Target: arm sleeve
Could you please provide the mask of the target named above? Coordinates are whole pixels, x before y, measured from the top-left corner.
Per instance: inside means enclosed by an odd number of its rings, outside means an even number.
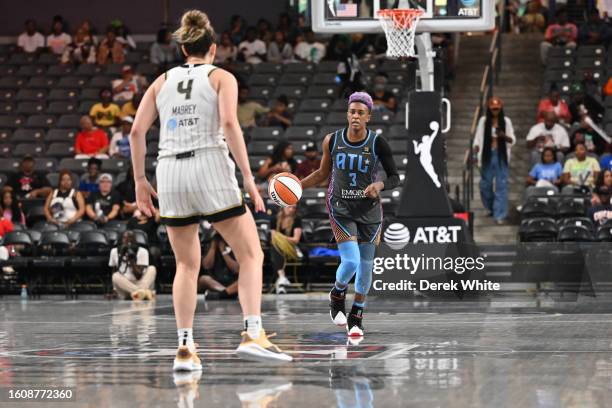
[[[374,150],[385,171],[387,178],[384,182],[384,186],[383,190],[389,190],[397,187],[400,183],[399,175],[397,169],[396,165],[393,159],[392,153],[389,145],[385,139],[381,137],[378,137],[375,143]]]

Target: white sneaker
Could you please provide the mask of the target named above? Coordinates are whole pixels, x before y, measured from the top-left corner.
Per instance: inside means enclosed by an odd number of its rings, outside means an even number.
[[[180,346],[177,351],[173,366],[173,371],[193,371],[202,370],[201,360],[199,358],[196,350],[192,351],[186,346]]]
[[[277,346],[269,341],[269,337],[275,336],[275,333],[271,334],[268,337],[262,328],[259,336],[256,340],[251,338],[246,331],[242,333],[242,340],[236,351],[238,356],[244,359],[250,360],[267,361],[289,362],[293,360],[291,356],[282,352],[282,350]]]
[[[276,280],[275,285],[275,289],[277,294],[285,294],[287,293],[286,286],[290,286],[291,282],[285,277],[280,277]]]

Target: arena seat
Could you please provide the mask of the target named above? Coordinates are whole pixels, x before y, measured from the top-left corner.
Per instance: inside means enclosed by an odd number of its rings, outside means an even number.
[[[281,137],[284,131],[282,127],[256,127],[251,130],[250,134],[253,141],[278,141]]]
[[[532,219],[523,220],[519,228],[519,237],[521,242],[553,242],[557,239],[558,231],[557,224],[553,218],[530,218]]]
[[[549,217],[553,218],[556,214],[556,209],[548,199],[537,198],[526,202],[521,210],[521,217],[526,218],[532,218]]]
[[[291,126],[286,129],[283,135],[283,137],[290,141],[295,140],[301,140],[305,138],[312,139],[317,139],[318,127],[316,126]]]
[[[593,235],[590,229],[583,225],[567,225],[560,228],[558,234],[557,240],[560,242],[588,242],[593,241]]]
[[[97,230],[91,231],[81,231],[76,247],[76,251],[77,255],[88,258],[92,266],[97,266],[100,260],[93,260],[92,257],[103,255],[105,256],[105,261],[110,249],[110,245],[108,241],[107,236],[103,231]],[[79,266],[87,266],[87,264],[82,264]]]
[[[92,221],[86,220],[82,220],[74,223],[68,226],[67,229],[75,231],[83,232],[88,231],[93,231],[97,229],[97,228],[96,224]]]
[[[40,101],[27,101],[25,102],[19,102],[16,107],[15,114],[20,115],[27,115],[40,114],[46,111],[48,111],[46,102]]]

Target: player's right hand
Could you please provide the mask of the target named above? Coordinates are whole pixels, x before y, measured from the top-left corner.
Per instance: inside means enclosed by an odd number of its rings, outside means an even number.
[[[263,200],[259,192],[259,190],[255,182],[254,177],[249,180],[245,180],[244,185],[245,189],[249,195],[254,205],[255,212],[265,212],[265,205]]]
[[[149,182],[146,178],[142,178],[136,182],[136,202],[139,210],[144,213],[148,217],[152,217],[155,213],[155,209],[152,202],[152,196],[157,198],[157,194]]]

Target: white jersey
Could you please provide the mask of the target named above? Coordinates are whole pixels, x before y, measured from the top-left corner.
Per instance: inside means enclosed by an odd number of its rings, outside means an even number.
[[[185,64],[167,71],[165,81],[156,99],[156,103],[160,119],[159,158],[170,156],[190,151],[213,148],[227,148],[220,122],[218,107],[218,95],[211,85],[209,79],[209,75],[217,66],[206,64]]]

